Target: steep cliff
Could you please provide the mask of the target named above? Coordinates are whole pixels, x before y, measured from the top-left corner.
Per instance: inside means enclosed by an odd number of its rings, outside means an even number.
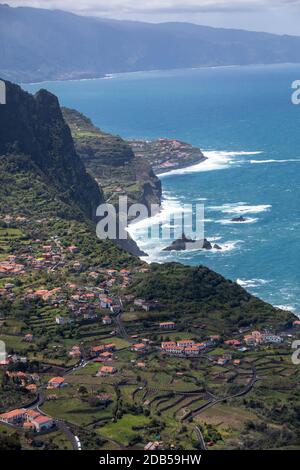
[[[74,204],[89,218],[93,218],[97,207],[103,199],[101,191],[93,179],[87,173],[84,166],[75,150],[71,133],[63,118],[58,100],[55,96],[45,90],[41,90],[34,96],[25,92],[18,86],[6,81],[6,97],[7,105],[0,105],[0,160],[7,165],[14,161],[18,168],[22,171],[22,161],[25,166],[30,166],[32,172],[38,174],[45,184],[57,191],[57,196],[64,202]]]
[[[96,180],[102,188],[106,199],[113,203],[117,203],[117,198],[120,194],[127,195],[129,203],[143,203],[150,209],[151,204],[160,204],[162,190],[159,178],[155,175],[149,162],[145,159],[136,158],[130,145],[120,137],[109,134],[104,132],[93,124],[91,120],[79,112],[71,109],[63,108],[63,115],[71,130],[77,152],[84,163],[88,171]]]

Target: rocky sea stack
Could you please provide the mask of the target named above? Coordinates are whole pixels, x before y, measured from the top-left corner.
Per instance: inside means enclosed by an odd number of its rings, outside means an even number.
[[[184,251],[191,248],[193,249],[212,250],[212,249],[223,250],[220,246],[216,244],[212,245],[206,238],[203,240],[194,240],[188,237],[183,233],[181,238],[179,238],[171,243],[171,245],[163,249],[163,251]],[[192,244],[193,246],[190,245]]]

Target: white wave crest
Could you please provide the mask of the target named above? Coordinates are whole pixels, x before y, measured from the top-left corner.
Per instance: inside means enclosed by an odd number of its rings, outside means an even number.
[[[228,219],[224,219],[216,221],[216,222],[221,224],[222,225],[228,225],[233,224],[240,225],[256,223],[259,219],[257,218],[248,218],[248,219],[242,222],[238,221],[236,221]]]
[[[237,285],[238,283],[241,287],[248,288],[253,288],[262,286],[271,282],[263,279],[253,279],[249,280],[241,279],[237,279]]]
[[[275,308],[277,308],[284,311],[289,311],[295,313],[296,311],[295,307],[294,307],[290,305],[275,305]]]
[[[226,214],[239,214],[237,215],[246,214],[254,214],[261,213],[267,211],[273,207],[270,205],[262,204],[264,205],[249,205],[243,202],[237,202],[239,203],[225,204],[221,206],[212,206],[208,208],[211,210],[219,211]]]
[[[271,159],[267,160],[250,160],[250,163],[253,164],[263,164],[280,163],[300,163],[300,159],[292,159],[282,160]]]
[[[177,175],[181,175],[195,173],[211,171],[220,170],[225,169],[236,163],[236,164],[240,164],[241,162],[234,159],[238,156],[243,156],[258,155],[263,152],[257,151],[259,152],[236,151],[214,151],[208,150],[203,152],[205,157],[207,157],[207,159],[197,164],[190,166],[186,168],[178,169],[157,175],[162,178],[166,176]]]

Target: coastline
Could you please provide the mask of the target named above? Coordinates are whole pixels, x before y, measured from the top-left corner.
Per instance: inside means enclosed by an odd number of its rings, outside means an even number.
[[[41,85],[46,83],[81,82],[86,81],[105,80],[114,79],[120,77],[131,75],[159,73],[165,73],[185,71],[212,69],[248,68],[253,67],[295,66],[299,67],[300,63],[288,62],[281,63],[263,63],[243,64],[221,65],[202,65],[191,67],[182,67],[166,69],[158,69],[142,70],[122,72],[108,72],[104,74],[94,77],[70,78],[65,78],[49,79],[34,81],[16,81],[20,86]],[[14,81],[11,79],[6,79],[9,81]]]
[[[155,172],[160,176],[160,178],[163,184],[164,194],[164,198],[167,187],[171,187],[175,186],[174,193],[173,191],[173,196],[176,196],[176,191],[177,179],[179,183],[185,177],[177,176],[175,178],[175,172],[174,170],[166,171],[166,170],[163,172],[159,171]],[[239,277],[241,277],[246,280],[252,279],[253,278],[257,276],[263,279],[268,279],[268,273],[265,273],[263,267],[262,269],[262,273],[256,274],[260,271],[256,270],[255,272],[251,273],[251,275],[247,276],[247,273],[242,272],[240,276],[239,270],[231,270],[234,271],[228,274],[226,273],[227,277],[232,279],[235,280]],[[285,303],[288,304],[289,298],[288,300],[284,294],[280,294],[274,293],[274,296],[272,296],[272,290],[273,289],[270,288],[266,289],[267,298],[273,305],[280,305]],[[267,145],[260,145],[260,143],[254,145],[254,143],[249,147],[245,143],[245,147],[242,142],[241,144],[241,139],[237,140],[238,147],[235,144],[235,148],[239,148],[246,150],[248,147],[252,150],[261,150],[263,154],[264,153],[267,152]],[[223,256],[216,255],[216,257],[214,254],[213,260],[207,260],[207,264],[213,266],[216,272],[225,272],[223,271],[222,270],[222,262]],[[143,241],[143,239],[145,231],[144,229],[141,229],[135,238],[137,241],[138,245],[144,247],[144,251],[148,251],[147,250],[148,245],[149,247],[148,240]],[[112,87],[118,86],[118,88],[121,81],[122,80],[115,82],[100,82],[94,83],[94,85],[91,84],[91,86],[97,89],[98,87],[102,87],[101,83],[106,85],[107,87],[109,84],[109,87],[114,86]],[[225,178],[225,175],[222,175],[222,172],[217,174],[218,173],[213,172],[211,175],[207,174],[207,173],[203,175],[205,179],[212,179],[212,181],[215,177],[217,180],[221,179],[221,180]],[[241,196],[237,195],[236,198],[234,193],[234,195],[229,201],[225,200],[225,202],[244,201],[243,196]],[[188,184],[189,179],[199,178],[201,181],[201,174],[189,177],[189,175],[186,175],[185,180]],[[177,172],[192,172],[193,167],[189,166],[189,168],[187,168],[177,169]],[[250,160],[247,165],[247,168],[251,169],[251,172],[255,172],[256,169],[257,174],[260,169],[260,168],[253,167],[255,166],[250,167]],[[227,230],[226,235],[226,239],[224,236],[224,240],[231,240],[230,236],[229,231],[231,231],[231,227],[230,226]],[[190,263],[197,262],[194,260],[185,260],[185,256],[183,255],[182,254],[181,258],[183,262]],[[270,155],[266,153],[263,158],[266,159],[273,158],[273,154],[271,152]],[[219,224],[219,220],[223,219],[224,217],[222,214],[221,208],[218,212],[220,215],[218,220],[216,220]],[[268,200],[262,199],[261,202],[266,203],[271,203],[269,202],[273,200],[266,199]],[[258,257],[254,262],[254,264],[258,266],[260,262]],[[234,258],[235,254],[236,253],[231,253],[233,254],[229,254],[228,258],[230,259]],[[290,72],[288,72],[288,67],[287,69],[287,73],[290,74],[294,69],[295,71],[295,66],[291,67]],[[275,72],[275,68],[271,66],[271,75]],[[257,249],[258,253],[263,251],[263,247]],[[219,202],[214,205],[218,206],[217,205],[221,206],[222,205],[222,201]],[[62,89],[67,89],[68,89],[68,85],[63,86],[62,84]],[[251,203],[251,199],[247,198],[249,199],[245,199],[250,205]],[[198,256],[194,255],[191,255],[190,258],[195,257],[196,257],[198,261]],[[74,89],[81,88],[80,84],[78,87],[74,85]],[[207,230],[212,233],[214,233],[213,228],[212,226],[212,229]],[[88,83],[87,81],[87,85],[82,85],[82,88],[88,87]],[[201,163],[201,167],[206,166],[206,163]],[[172,192],[171,193],[170,191],[168,196],[166,193],[167,197],[172,196]],[[223,75],[217,71],[216,70],[216,75]],[[150,258],[155,259],[155,253],[153,257],[150,254]],[[210,146],[210,142],[208,141],[208,145],[206,145],[206,148]],[[249,176],[249,172],[244,172],[247,173],[247,179]],[[261,74],[262,72],[263,74],[262,69],[257,68],[257,70],[261,70]],[[267,168],[263,168],[263,171],[267,171]],[[232,163],[236,163],[233,160],[236,160],[232,158]],[[284,67],[280,67],[279,70],[284,69]],[[223,139],[226,145],[227,140]],[[168,206],[168,202],[166,201],[165,205]],[[238,236],[232,238],[237,239],[238,239]],[[271,255],[270,253],[269,258],[272,259]],[[203,74],[199,71],[199,75]],[[205,139],[207,140],[212,140],[213,142],[213,139]],[[225,145],[224,149],[228,148],[228,146],[226,147]],[[253,230],[255,230],[256,226],[255,227],[254,225]],[[223,232],[223,228],[219,229]],[[281,289],[281,285],[277,286]],[[224,71],[224,74],[227,74],[227,72]],[[135,135],[134,131],[133,133],[132,131],[133,136]],[[200,254],[199,258],[203,257]],[[222,145],[222,143],[220,140],[220,145]],[[256,203],[260,203],[258,197],[258,202]],[[249,225],[249,230],[251,230],[251,228]],[[142,76],[141,79],[136,79],[138,80],[142,80]],[[158,255],[156,259],[160,258],[159,257]],[[266,66],[266,72],[268,68]],[[72,87],[73,89],[73,85],[69,85]],[[174,177],[170,175],[174,174]],[[294,293],[292,297],[295,297]],[[260,156],[259,160],[262,158]],[[267,257],[267,252],[265,256]],[[198,142],[201,143],[201,140]],[[162,180],[165,178],[165,181]],[[149,248],[149,253],[150,253],[150,249]],[[264,295],[263,298],[266,298]],[[231,73],[229,71],[228,74]],[[62,91],[64,94],[64,90]],[[220,148],[222,149],[222,147],[218,147]],[[282,156],[279,158],[283,158]],[[234,169],[235,165],[233,165]],[[216,193],[218,192],[220,191],[216,191]],[[171,200],[170,204],[172,204]],[[234,231],[235,227],[233,227]],[[254,201],[253,204],[255,205]],[[201,258],[200,261],[198,262],[201,262]],[[214,74],[214,72],[211,73]],[[283,155],[285,155],[284,152]],[[50,89],[50,84],[49,87]],[[181,195],[180,198],[181,200]]]
[[[195,164],[185,166],[183,165],[179,168],[161,173],[157,173],[156,175],[160,180],[162,184],[162,191],[161,204],[160,211],[158,215],[153,217],[159,217],[164,209],[163,204],[164,200],[168,201],[168,198],[165,199],[164,196],[163,179],[168,176],[192,173],[197,172],[202,172],[201,167],[206,164],[212,165],[210,169],[206,169],[203,171],[209,171],[214,169],[214,162],[209,160],[211,159],[205,155],[210,152],[204,151],[205,158],[199,162]],[[294,315],[298,318],[300,318],[300,312],[298,312],[296,307],[288,304],[281,304],[274,302],[275,303],[269,302],[275,308],[279,310],[284,310],[289,312]],[[135,237],[135,231],[133,228],[135,224],[133,220],[127,227],[129,235],[139,249],[143,251],[147,252],[147,248],[143,247]],[[147,256],[140,256],[140,259],[148,264],[156,263],[159,264],[164,264],[166,261],[153,258],[154,257],[150,258],[151,254],[147,253]],[[239,279],[233,281],[240,285],[245,284],[243,286],[248,292],[261,298],[259,294],[255,293],[248,285]],[[183,260],[178,260],[178,263],[185,264]],[[143,224],[143,221],[139,221],[138,224]],[[259,154],[260,152],[254,152]],[[264,300],[267,302],[269,300]]]
[[[177,171],[187,170],[195,168],[209,160],[208,157],[203,156],[205,157],[201,159],[196,163],[194,163],[190,165],[182,165],[174,170],[170,170],[159,174],[155,172],[155,175],[159,178],[161,183],[163,183],[162,182],[161,178],[172,174]],[[144,252],[142,247],[138,244],[138,241],[134,238],[130,229],[131,228],[135,225],[135,221],[133,220],[134,221],[130,221],[126,229],[129,235],[130,239],[136,245],[137,249],[144,253],[143,255],[139,255],[140,259],[147,262],[151,263],[153,262],[148,259],[147,261],[148,254]],[[162,187],[162,194],[161,194],[159,203],[160,207],[160,211],[155,217],[159,216],[160,215],[162,211],[163,193],[163,185]],[[138,222],[139,224],[147,219],[143,219]]]
[[[174,172],[184,170],[191,170],[195,168],[204,163],[208,160],[208,157],[204,156],[204,157],[193,163],[187,165],[183,164],[179,164],[176,168],[170,169],[165,169],[159,168],[160,171],[158,173],[154,168],[153,170],[156,176],[159,178],[170,175],[175,174]]]

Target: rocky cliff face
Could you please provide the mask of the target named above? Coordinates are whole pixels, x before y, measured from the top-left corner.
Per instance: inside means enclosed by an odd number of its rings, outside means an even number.
[[[88,117],[76,110],[66,108],[62,108],[63,115],[71,130],[75,143],[77,151],[84,161],[86,166],[93,174],[97,175],[101,166],[108,166],[114,168],[121,167],[131,163],[134,159],[134,155],[130,146],[121,137],[107,133],[96,127]]]
[[[144,203],[149,209],[152,204],[160,204],[161,196],[162,192],[160,179],[153,172],[152,167],[146,159],[136,158],[130,145],[124,140],[121,137],[109,134],[96,127],[89,118],[76,110],[63,108],[63,115],[71,130],[77,152],[89,172],[96,180],[104,191],[105,198],[113,202],[113,195],[122,193],[127,195],[130,203]]]
[[[6,81],[6,97],[7,105],[0,105],[0,159],[11,155],[15,158],[19,155],[29,157],[31,162],[56,189],[63,200],[74,203],[91,219],[95,216],[96,208],[103,199],[101,191],[92,177],[88,175],[82,162],[76,153],[71,133],[63,118],[58,99],[53,95],[45,90],[40,90],[34,97],[24,91],[18,86]]]
[[[104,198],[112,204],[118,209],[119,200],[118,199],[120,195],[126,195],[128,199],[128,206],[135,203],[143,203],[150,212],[151,204],[160,205],[162,192],[161,183],[159,179],[154,173],[150,164],[144,159],[136,158],[130,145],[120,137],[109,134],[96,127],[89,118],[76,110],[63,108],[63,115],[71,130],[77,152],[91,175],[95,178],[99,185],[103,190]],[[136,256],[144,256],[145,254],[140,250],[135,242],[129,238],[126,240],[117,240],[117,245]]]
[[[137,177],[140,181],[142,185],[142,193],[140,198],[140,202],[148,207],[149,211],[152,203],[153,204],[161,205],[162,189],[161,181],[155,174],[151,166],[145,161],[141,162],[136,161],[135,165]]]

